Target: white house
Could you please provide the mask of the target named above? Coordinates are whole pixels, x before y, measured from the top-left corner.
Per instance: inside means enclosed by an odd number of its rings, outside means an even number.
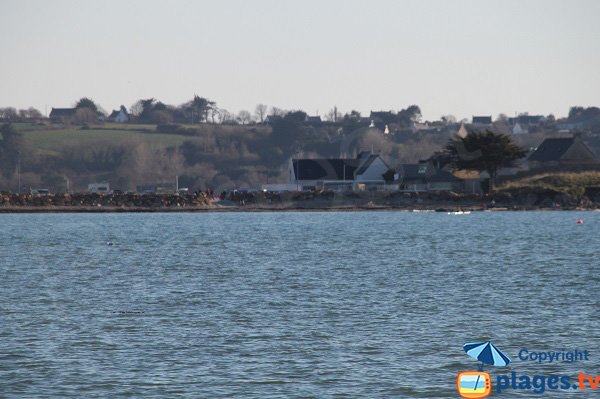
[[[325,189],[337,191],[382,190],[386,189],[386,183],[383,176],[390,168],[379,155],[362,152],[355,158],[306,159],[290,159],[288,170],[288,185],[291,187],[295,185],[298,191],[306,190]]]
[[[108,118],[111,122],[120,123],[127,123],[129,120],[129,116],[124,108],[123,107],[119,110],[113,110],[109,117]]]
[[[519,122],[516,122],[512,128],[512,134],[517,135],[521,134],[525,134],[529,132],[527,124],[522,126]]]

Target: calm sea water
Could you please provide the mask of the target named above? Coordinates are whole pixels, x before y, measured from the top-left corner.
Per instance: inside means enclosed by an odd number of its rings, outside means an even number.
[[[514,360],[508,368],[485,367],[493,376],[510,373],[552,375],[600,374],[599,282],[600,212],[473,213],[462,217],[436,213],[364,212],[352,213],[105,214],[56,214],[0,215],[0,398],[193,398],[340,398],[345,397],[456,398],[455,378],[458,371],[476,369],[478,364],[462,351],[463,343],[490,339]],[[580,349],[590,351],[590,360],[571,364],[538,364],[517,359],[521,348],[543,351]],[[541,397],[598,397],[600,392],[546,391]],[[506,391],[505,397],[534,397],[530,391]]]

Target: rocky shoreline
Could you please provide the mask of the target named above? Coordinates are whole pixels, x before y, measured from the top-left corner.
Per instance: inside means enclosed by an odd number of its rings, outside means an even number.
[[[220,197],[214,198],[202,192],[179,195],[171,194],[51,194],[46,196],[26,194],[0,194],[0,213],[70,213],[145,212],[262,212],[289,211],[441,211],[488,211],[567,210],[591,210],[600,209],[600,189],[588,190],[582,195],[573,195],[546,189],[521,189],[499,192],[492,195],[466,194],[458,194],[449,192],[429,193],[376,192],[346,193],[335,193],[330,191],[312,192],[265,193],[261,192],[245,193],[238,192],[222,193]]]

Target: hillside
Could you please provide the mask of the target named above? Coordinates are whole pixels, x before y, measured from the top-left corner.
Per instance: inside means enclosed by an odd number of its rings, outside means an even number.
[[[382,131],[362,125],[343,126],[330,124],[314,127],[292,122],[271,126],[212,124],[178,125],[122,124],[107,123],[94,125],[57,127],[49,124],[15,123],[14,127],[22,134],[21,167],[21,188],[43,187],[55,192],[86,190],[90,182],[109,182],[114,190],[133,191],[137,186],[156,184],[174,186],[175,176],[179,176],[180,186],[195,190],[211,188],[216,191],[243,187],[258,188],[264,183],[286,182],[287,162],[291,156],[318,157],[351,156],[362,150],[372,150],[382,154],[393,168],[399,162],[415,162],[429,157],[447,143],[451,133],[421,132],[407,132],[385,135]],[[516,142],[526,148],[535,147],[552,134],[536,133],[514,137]],[[0,176],[0,190],[16,191],[18,186],[16,172],[7,176]],[[600,140],[595,137],[585,139],[596,150],[600,150]]]
[[[318,128],[293,124],[275,128],[263,125],[225,125],[219,124],[165,125],[109,124],[59,127],[46,124],[16,123],[14,127],[22,134],[23,144],[21,159],[21,187],[44,187],[56,192],[71,190],[85,190],[90,182],[109,181],[112,188],[129,191],[140,185],[174,183],[176,175],[181,185],[195,190],[210,188],[217,190],[245,187],[259,187],[263,184],[285,181],[288,161],[291,156],[305,156],[336,157],[344,154],[351,156],[360,150],[372,149],[385,155],[392,160],[415,161],[430,155],[447,141],[447,137],[406,137],[398,139],[385,137],[379,130],[358,126],[347,135],[338,127],[326,125]],[[17,185],[16,175],[0,177],[0,185],[6,191],[16,191]]]

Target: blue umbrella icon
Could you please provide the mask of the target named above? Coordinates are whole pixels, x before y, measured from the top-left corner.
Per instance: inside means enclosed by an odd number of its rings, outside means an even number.
[[[464,351],[471,357],[481,362],[479,369],[483,370],[483,364],[487,364],[495,366],[507,366],[510,362],[510,358],[503,353],[493,344],[489,341],[485,342],[467,343],[463,346]]]

